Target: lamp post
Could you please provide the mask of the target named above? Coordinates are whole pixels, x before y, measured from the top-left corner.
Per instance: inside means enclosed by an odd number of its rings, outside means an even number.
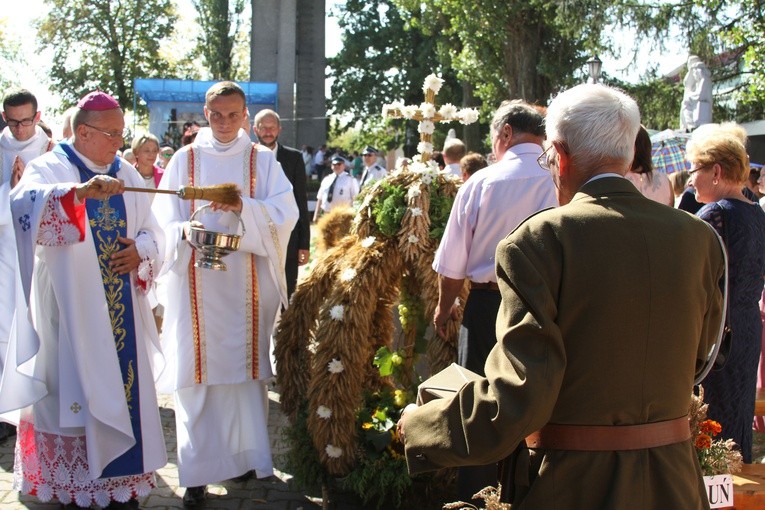
[[[592,59],[587,62],[588,67],[589,71],[589,75],[592,80],[592,83],[596,84],[599,83],[601,72],[602,65],[602,61],[595,55]]]

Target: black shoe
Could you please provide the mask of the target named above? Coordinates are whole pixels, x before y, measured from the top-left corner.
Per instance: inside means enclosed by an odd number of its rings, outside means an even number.
[[[197,487],[188,487],[183,497],[183,502],[184,506],[189,507],[195,507],[201,505],[205,501],[206,497],[206,486],[199,486]]]
[[[113,501],[108,504],[103,510],[131,510],[139,508],[139,503],[134,497],[126,502],[121,502]]]
[[[245,482],[252,478],[253,476],[253,472],[254,471],[250,470],[239,476],[230,479],[231,481],[236,482]]]

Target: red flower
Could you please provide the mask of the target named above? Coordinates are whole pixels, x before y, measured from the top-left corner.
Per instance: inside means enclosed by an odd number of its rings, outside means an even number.
[[[713,437],[720,433],[722,429],[721,425],[717,422],[709,419],[702,422],[699,426],[699,428],[702,433],[711,435]]]
[[[704,433],[700,433],[697,437],[695,441],[695,445],[697,449],[706,449],[711,447],[712,441],[711,437]]]

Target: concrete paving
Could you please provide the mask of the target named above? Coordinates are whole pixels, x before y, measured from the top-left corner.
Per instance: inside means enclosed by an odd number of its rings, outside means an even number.
[[[313,510],[322,508],[322,498],[309,494],[294,485],[291,475],[283,471],[283,462],[281,456],[286,450],[281,431],[289,423],[279,409],[279,394],[269,391],[269,431],[274,459],[275,475],[262,480],[251,479],[246,482],[227,481],[209,486],[208,500],[199,510]],[[182,498],[185,488],[179,487],[176,460],[176,439],[172,396],[160,395],[160,410],[168,453],[168,464],[156,473],[157,486],[150,495],[139,501],[140,508],[154,510],[183,509]],[[30,510],[57,510],[62,507],[57,503],[40,503],[36,498],[20,494],[12,490],[14,445],[15,435],[0,446],[0,509],[5,510],[25,509]],[[348,501],[338,500],[330,507],[337,510],[351,510],[363,508]]]

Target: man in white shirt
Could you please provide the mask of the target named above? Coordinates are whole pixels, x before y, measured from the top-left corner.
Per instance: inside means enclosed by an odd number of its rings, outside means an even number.
[[[465,156],[467,151],[464,143],[459,139],[453,138],[446,141],[443,148],[442,155],[444,159],[445,169],[456,176],[461,177],[460,161]]]
[[[354,199],[359,192],[359,186],[357,181],[346,172],[346,160],[340,156],[334,156],[331,161],[332,174],[328,175],[322,180],[317,196],[317,203],[313,218],[314,223],[318,218],[321,212],[328,212],[337,207],[352,207]]]
[[[486,358],[496,342],[495,325],[501,299],[495,273],[495,251],[498,243],[530,215],[540,210],[557,205],[555,187],[550,174],[539,166],[536,159],[541,155],[544,136],[544,117],[532,106],[520,101],[505,101],[497,110],[491,124],[492,149],[497,162],[477,173],[460,188],[454,202],[444,235],[435,256],[433,268],[439,275],[439,300],[434,316],[435,331],[445,338],[445,324],[452,316],[452,309],[466,278],[470,280],[471,288],[465,307],[458,347],[458,363],[474,372],[483,375]],[[458,480],[458,496],[466,502],[481,489],[496,482],[496,465],[460,469]]]
[[[359,189],[369,185],[372,183],[383,178],[387,175],[387,170],[377,163],[378,157],[378,152],[374,147],[368,146],[362,151],[362,157],[364,166],[359,183]]]

